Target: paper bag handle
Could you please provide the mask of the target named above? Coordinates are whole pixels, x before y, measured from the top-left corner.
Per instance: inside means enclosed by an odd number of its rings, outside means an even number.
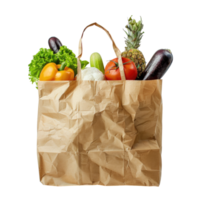
[[[83,35],[86,29],[89,27],[94,25],[102,29],[107,33],[111,40],[113,45],[113,48],[117,57],[118,57],[119,68],[120,70],[121,80],[126,80],[125,76],[124,71],[121,55],[121,53],[119,49],[117,47],[112,37],[108,31],[103,27],[97,23],[96,22],[91,24],[86,27],[85,28],[82,33],[79,43],[78,53],[77,62],[78,69],[77,70],[77,80],[81,80],[81,66],[80,59],[82,55],[83,51],[82,45],[82,41]]]

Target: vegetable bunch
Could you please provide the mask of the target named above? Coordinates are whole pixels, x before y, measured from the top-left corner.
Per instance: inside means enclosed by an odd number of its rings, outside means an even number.
[[[40,76],[40,74],[42,70],[47,63],[51,63],[62,64],[64,61],[66,64],[66,66],[74,70],[75,76],[77,73],[77,59],[74,53],[69,49],[65,46],[61,46],[59,51],[56,54],[50,49],[41,48],[37,54],[33,56],[33,58],[30,64],[29,65],[29,78],[32,83],[36,83],[36,87]],[[86,67],[89,62],[87,61],[81,61],[81,68],[83,69]]]

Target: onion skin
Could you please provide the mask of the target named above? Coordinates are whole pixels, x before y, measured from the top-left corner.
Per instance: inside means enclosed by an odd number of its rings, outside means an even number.
[[[146,68],[142,74],[141,73],[140,80],[150,80],[161,79],[163,76],[167,71],[171,65],[173,60],[173,56],[170,50],[164,49],[160,49],[155,53],[149,62]]]

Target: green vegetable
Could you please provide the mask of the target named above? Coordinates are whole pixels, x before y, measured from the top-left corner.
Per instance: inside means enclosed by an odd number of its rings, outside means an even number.
[[[80,59],[81,65],[81,69],[84,69],[90,65],[90,64],[89,60]]]
[[[39,52],[35,55],[34,54],[33,59],[29,65],[29,78],[32,83],[34,83],[35,82],[37,86],[37,82],[39,79],[40,73],[43,68],[46,64],[51,62],[58,63],[58,59],[57,57],[53,52],[53,51],[49,49],[45,49],[41,48]]]
[[[75,76],[77,73],[77,59],[74,53],[69,49],[65,46],[61,46],[59,51],[55,55],[54,53],[51,49],[47,49],[41,48],[39,52],[35,55],[34,54],[33,59],[29,65],[29,78],[32,83],[36,83],[36,87],[39,79],[40,74],[44,66],[48,63],[53,62],[57,64],[61,64],[64,62],[65,62],[67,67],[71,68],[74,70]],[[87,65],[90,62],[86,61],[81,61],[81,68],[84,69]]]
[[[98,69],[104,74],[104,67],[102,59],[100,54],[98,53],[93,53],[90,57],[90,66],[93,67],[97,68]]]
[[[77,73],[77,59],[74,53],[65,46],[61,46],[59,51],[56,55],[58,56],[59,62],[58,64],[60,64],[64,62],[66,63],[66,66],[74,70],[75,76]],[[86,61],[81,61],[81,68],[84,69],[87,65],[90,62]]]

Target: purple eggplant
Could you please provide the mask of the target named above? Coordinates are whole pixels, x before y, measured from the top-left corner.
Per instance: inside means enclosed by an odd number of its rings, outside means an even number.
[[[164,49],[160,49],[162,50],[158,50],[153,56],[149,62],[146,68],[143,72],[140,77],[140,80],[148,80],[161,79],[166,72],[169,68],[172,63],[173,59],[173,56],[170,50]]]
[[[62,45],[62,44],[59,39],[55,37],[51,37],[50,39],[49,37],[48,43],[51,50],[55,53],[57,53]]]

